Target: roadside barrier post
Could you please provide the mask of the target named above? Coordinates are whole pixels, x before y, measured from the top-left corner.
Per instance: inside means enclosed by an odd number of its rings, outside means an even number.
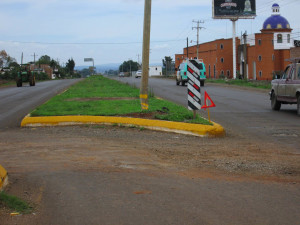
[[[193,110],[194,116],[194,120],[196,117],[196,110],[200,110],[201,108],[201,98],[200,79],[200,70],[201,69],[197,68],[197,64],[196,60],[188,60],[187,65],[188,86],[187,91],[188,89],[188,108],[189,110]]]
[[[7,185],[8,181],[7,171],[0,165],[0,191]]]

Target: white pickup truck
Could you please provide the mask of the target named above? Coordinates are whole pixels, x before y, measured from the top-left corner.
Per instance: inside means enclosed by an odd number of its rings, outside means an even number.
[[[270,94],[271,106],[273,110],[280,110],[281,106],[281,104],[297,104],[297,115],[300,116],[300,58],[295,58],[297,59],[292,59],[293,63],[287,66],[284,73],[282,77],[274,80],[272,82],[272,88]]]

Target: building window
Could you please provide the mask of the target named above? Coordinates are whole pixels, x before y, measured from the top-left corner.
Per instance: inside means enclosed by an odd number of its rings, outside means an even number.
[[[224,63],[224,58],[221,58],[221,63]]]
[[[262,71],[259,71],[259,76],[261,79],[262,75]]]
[[[211,76],[211,65],[209,63],[209,79]]]
[[[224,48],[223,44],[220,44],[220,49],[223,49]]]
[[[287,42],[290,43],[290,34],[287,34]]]
[[[158,68],[154,69],[157,70],[157,69]]]
[[[282,34],[278,34],[277,37],[277,43],[282,43]]]
[[[272,54],[272,61],[275,61],[275,56],[276,55]]]
[[[229,79],[230,75],[230,70],[227,70],[227,76]]]
[[[214,74],[214,78],[216,78],[216,66],[214,64],[214,72],[213,70]]]
[[[258,45],[261,45],[261,39],[258,40]]]
[[[258,61],[262,61],[262,56],[260,54],[258,57]]]
[[[224,71],[222,69],[221,74],[221,76],[224,77]]]
[[[216,62],[218,62],[217,58],[216,57]]]

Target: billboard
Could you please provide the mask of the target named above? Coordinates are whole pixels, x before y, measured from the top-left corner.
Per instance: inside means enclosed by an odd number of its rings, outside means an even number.
[[[212,0],[213,2],[213,18],[218,19],[243,19],[254,18],[256,15],[256,0]]]
[[[84,62],[93,62],[94,61],[93,58],[84,58]]]

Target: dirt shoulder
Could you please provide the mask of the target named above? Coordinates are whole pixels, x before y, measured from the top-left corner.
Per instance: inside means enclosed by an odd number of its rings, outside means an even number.
[[[222,138],[202,138],[191,136],[124,127],[108,126],[72,126],[66,127],[9,129],[0,131],[1,163],[9,173],[10,184],[7,191],[30,202],[35,207],[34,214],[10,218],[10,210],[4,208],[0,209],[0,220],[7,224],[38,224],[45,219],[44,202],[57,201],[44,195],[45,185],[40,179],[48,179],[45,174],[56,174],[56,176],[67,171],[88,173],[97,171],[107,173],[114,173],[119,172],[130,173],[135,172],[151,174],[164,174],[168,176],[181,176],[191,178],[207,178],[217,180],[277,183],[300,185],[300,156],[292,149],[270,143],[258,142],[242,136],[233,136],[229,134]],[[52,188],[56,188],[54,183]]]
[[[113,142],[113,148],[120,149],[126,149],[125,153],[131,155],[139,154],[142,152],[158,160],[157,164],[167,164],[167,167],[176,168],[180,171],[191,170],[207,171],[227,174],[232,175],[252,176],[264,178],[275,177],[288,181],[300,181],[300,155],[292,148],[278,144],[266,143],[260,140],[253,140],[246,136],[238,135],[233,135],[229,133],[223,138],[202,138],[191,136],[126,127],[95,125],[93,126],[88,125],[84,126],[57,127],[47,128],[33,128],[11,129],[1,133],[1,156],[2,164],[11,173],[16,168],[24,170],[30,170],[37,169],[29,163],[25,165],[23,163],[24,157],[33,155],[32,162],[37,166],[47,165],[47,163],[53,163],[56,159],[59,166],[65,161],[72,165],[72,159],[78,159],[82,154],[83,158],[91,158],[91,162],[96,163],[101,161],[97,154],[105,155],[102,149],[110,148]],[[96,151],[91,152],[87,152],[83,149],[93,149]],[[38,161],[46,161],[39,165]],[[69,148],[75,154],[70,154]],[[110,160],[107,165],[112,166]],[[86,164],[90,165],[87,160]],[[85,167],[85,160],[83,164]]]

